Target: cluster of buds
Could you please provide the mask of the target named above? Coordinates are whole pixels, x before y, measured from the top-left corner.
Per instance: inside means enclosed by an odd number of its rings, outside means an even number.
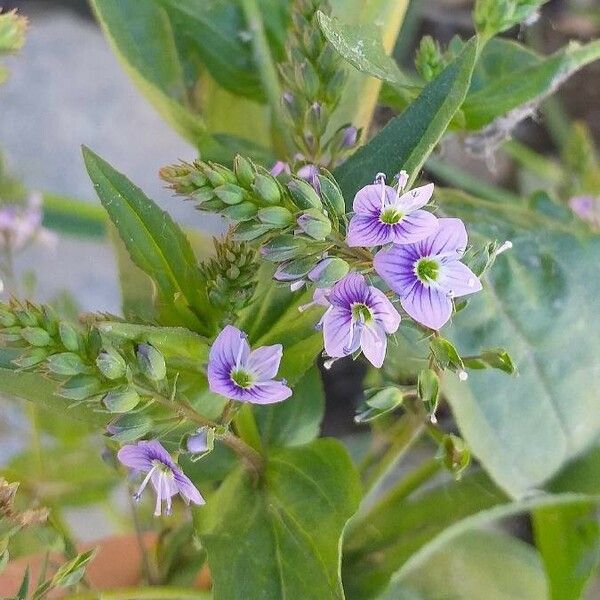
[[[200,266],[202,274],[207,283],[207,289],[209,300],[221,313],[223,322],[233,321],[233,316],[248,305],[255,291],[258,266],[256,250],[247,243],[235,241],[230,233],[222,240],[214,239],[215,256]]]
[[[427,35],[422,38],[418,49],[415,56],[415,66],[417,71],[426,82],[432,81],[441,73],[446,65],[446,61],[443,56],[439,43],[430,36]]]
[[[484,37],[489,38],[510,28],[520,23],[530,24],[537,20],[539,13],[539,8],[548,0],[477,0],[474,11],[473,17],[477,29]]]
[[[317,11],[329,11],[328,3],[317,0],[295,0],[292,12],[292,25],[287,37],[286,60],[278,66],[284,92],[282,101],[288,127],[293,133],[294,145],[302,160],[311,165],[331,166],[352,152],[359,140],[359,131],[350,125],[341,127],[330,136],[326,135],[330,117],[340,101],[347,75],[340,57],[321,32],[318,22]]]
[[[192,164],[184,163],[162,169],[161,176],[177,194],[186,196],[196,203],[198,209],[217,213],[229,218],[233,223],[232,237],[239,242],[259,242],[261,258],[278,265],[275,278],[300,287],[305,278],[323,287],[331,285],[348,273],[349,265],[339,253],[336,240],[345,229],[345,205],[342,193],[332,176],[324,170],[315,170],[312,184],[300,177],[287,176],[286,181],[253,164],[250,160],[238,155],[231,170],[219,164],[196,161]],[[219,259],[209,269],[225,278],[231,264]],[[231,275],[238,275],[236,267]]]
[[[166,393],[169,388],[165,358],[155,346],[145,342],[111,339],[94,326],[79,326],[59,319],[50,308],[12,300],[6,304],[0,304],[0,340],[16,350],[17,357],[13,362],[18,368],[36,370],[59,382],[58,395],[75,403],[88,402],[105,409],[109,413],[121,415],[109,425],[109,432],[122,441],[128,441],[148,433],[152,427],[152,419],[141,411],[150,404],[153,392]]]

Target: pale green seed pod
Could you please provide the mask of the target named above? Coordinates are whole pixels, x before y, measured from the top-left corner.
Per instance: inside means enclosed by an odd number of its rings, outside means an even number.
[[[21,331],[21,335],[30,345],[38,347],[44,347],[50,345],[51,341],[51,337],[47,331],[39,327],[24,327]]]
[[[137,346],[136,355],[138,361],[138,365],[142,374],[152,381],[162,381],[166,376],[166,365],[164,357],[161,352],[151,345],[146,343],[142,343]]]
[[[117,352],[113,350],[103,350],[98,356],[96,360],[96,364],[101,373],[107,378],[111,380],[119,379],[125,375],[127,367],[126,363],[122,356]]]
[[[71,352],[64,352],[49,356],[47,362],[48,369],[55,374],[66,376],[71,376],[90,372],[89,366],[85,364],[79,355]]]

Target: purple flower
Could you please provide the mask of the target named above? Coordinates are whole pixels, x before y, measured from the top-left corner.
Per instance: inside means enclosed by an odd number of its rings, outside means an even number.
[[[188,452],[196,454],[204,453],[211,449],[209,442],[208,430],[205,428],[199,428],[194,434],[189,436],[186,442],[186,447]]]
[[[383,245],[389,243],[404,244],[417,242],[431,235],[438,228],[438,219],[431,213],[421,209],[431,198],[434,188],[432,183],[401,194],[407,178],[401,173],[397,189],[387,186],[383,175],[378,176],[379,182],[364,187],[356,194],[353,204],[354,215],[348,225],[347,244],[352,247],[369,247]]]
[[[43,200],[40,194],[32,192],[25,205],[15,204],[0,205],[0,238],[4,245],[9,245],[15,250],[20,250],[30,242],[36,239],[50,246],[54,244],[56,239],[55,235],[42,227],[42,220],[43,216],[42,205]]]
[[[276,177],[283,173],[287,175],[291,175],[291,170],[289,164],[286,162],[280,160],[275,162],[270,171],[270,174],[274,177]]]
[[[155,516],[161,516],[162,502],[166,501],[166,514],[170,514],[172,510],[172,497],[179,494],[187,504],[191,502],[198,505],[205,504],[204,499],[191,481],[183,472],[160,443],[156,440],[152,440],[124,446],[120,449],[117,455],[120,462],[131,469],[136,473],[147,473],[134,498],[139,500],[143,491],[150,481],[156,493]]]
[[[454,218],[439,219],[439,228],[433,235],[422,241],[402,246],[396,245],[387,250],[380,250],[374,258],[374,269],[392,289],[399,294],[402,307],[416,321],[433,329],[440,329],[450,318],[452,311],[452,298],[474,293],[482,289],[480,281],[470,269],[459,261],[467,247],[467,233],[462,220]]]
[[[335,285],[327,295],[327,301],[331,304],[321,320],[323,329],[325,350],[328,355],[335,358],[350,355],[360,348],[368,360],[376,367],[382,367],[387,345],[387,334],[392,334],[399,328],[400,316],[383,292],[367,284],[364,276],[357,273],[350,273]]]
[[[209,353],[208,376],[210,390],[229,399],[258,404],[269,404],[283,401],[292,395],[292,390],[282,381],[273,380],[278,371],[283,352],[282,344],[260,347],[252,352],[247,341],[246,334],[229,324],[220,333],[213,344]]]
[[[600,229],[600,200],[591,196],[577,196],[569,199],[569,206],[578,217],[586,221],[595,227]]]
[[[301,167],[297,172],[298,177],[302,178],[310,184],[315,190],[320,195],[320,182],[318,178],[319,174],[319,170],[318,166],[309,163]]]

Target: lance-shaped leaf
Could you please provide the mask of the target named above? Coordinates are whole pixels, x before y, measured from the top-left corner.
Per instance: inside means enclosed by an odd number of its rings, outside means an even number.
[[[335,170],[335,176],[343,192],[347,203],[351,203],[356,192],[363,186],[371,183],[378,172],[384,172],[390,179],[402,169],[408,170],[414,180],[420,169],[443,135],[453,117],[465,99],[470,83],[477,56],[478,39],[474,37],[464,48],[458,57],[434,80],[425,87],[417,99],[400,115],[395,118],[367,144]]]
[[[345,523],[357,508],[360,496],[358,477],[346,451],[340,443],[334,440],[323,439],[306,446],[275,451],[269,458],[263,478],[257,482],[244,470],[238,469],[228,477],[206,506],[195,512],[195,524],[207,551],[213,580],[215,600],[232,600],[238,598],[260,598],[264,600],[276,600],[296,598],[305,600],[344,599],[339,573],[340,557],[340,539]]]
[[[155,280],[158,288],[164,316],[165,324],[183,324],[207,335],[213,333],[215,324],[212,318],[212,309],[207,297],[205,283],[199,273],[196,258],[189,242],[179,227],[166,212],[161,209],[130,181],[85,146],[83,152],[87,169],[99,197],[110,218],[117,229],[134,263]]]

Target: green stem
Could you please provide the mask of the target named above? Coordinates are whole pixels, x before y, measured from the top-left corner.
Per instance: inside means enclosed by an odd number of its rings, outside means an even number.
[[[262,16],[257,0],[241,0],[241,4],[251,33],[254,57],[260,76],[263,88],[272,111],[273,127],[278,139],[282,140],[284,148],[279,149],[287,155],[293,147],[289,134],[284,125],[281,106],[282,93],[276,68],[271,53],[268,41],[265,33]]]
[[[160,587],[133,588],[128,588],[105,591],[77,593],[65,597],[64,600],[210,600],[211,596],[209,592],[187,589],[189,588]]]
[[[260,452],[262,448],[262,442],[259,430],[250,404],[244,404],[240,409],[234,418],[234,423],[239,436],[250,446],[258,452]]]

